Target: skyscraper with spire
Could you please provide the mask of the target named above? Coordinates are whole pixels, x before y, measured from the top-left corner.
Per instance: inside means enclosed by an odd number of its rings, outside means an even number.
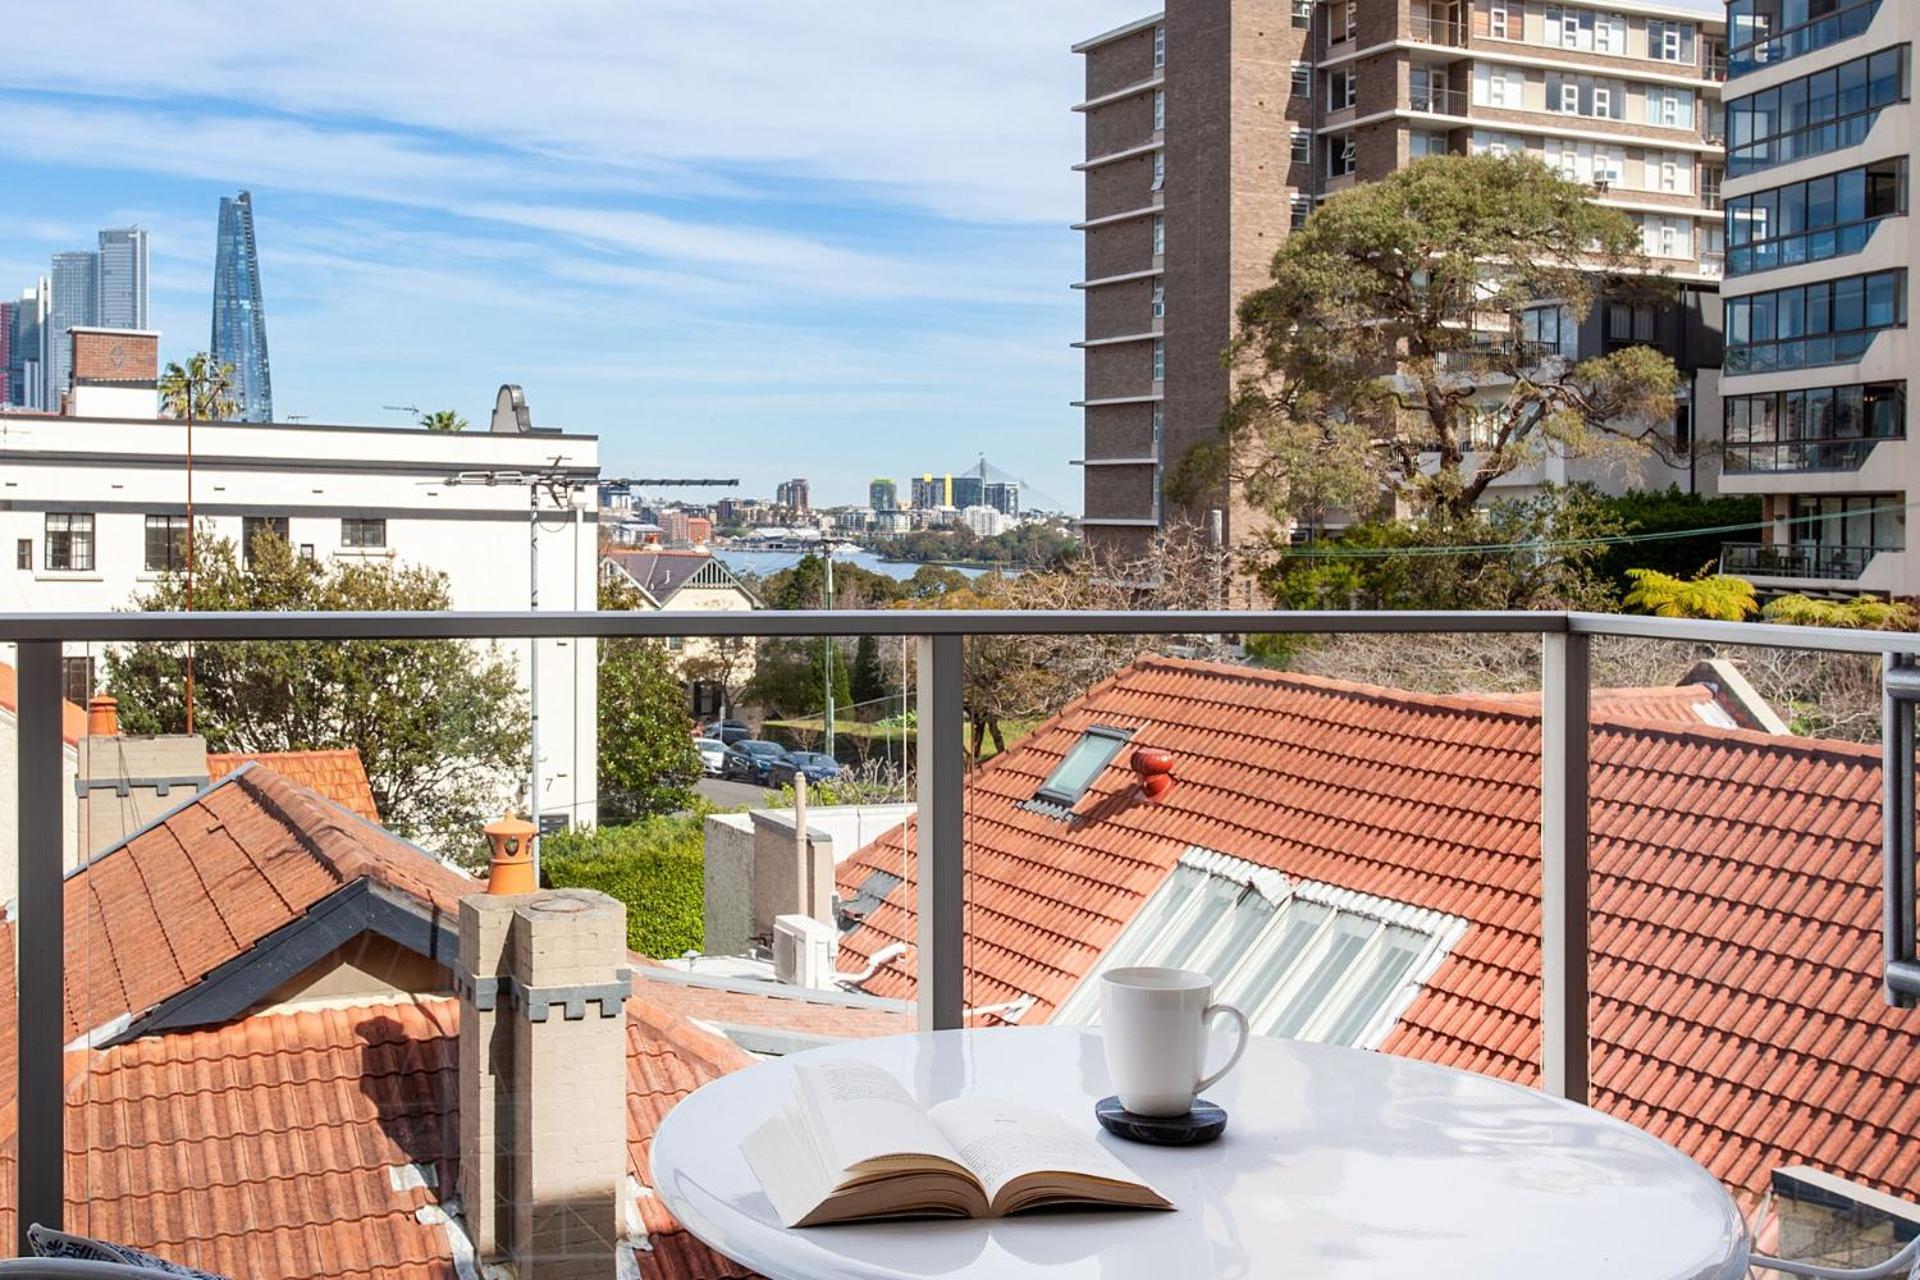
[[[270,366],[250,192],[242,191],[235,197],[221,199],[215,262],[211,354],[216,362],[231,365],[233,372],[232,394],[241,421],[268,422],[273,420]]]

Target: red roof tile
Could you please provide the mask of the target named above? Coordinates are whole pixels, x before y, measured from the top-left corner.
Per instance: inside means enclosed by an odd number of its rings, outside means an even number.
[[[361,818],[377,823],[380,818],[368,778],[358,751],[351,748],[323,750],[243,753],[208,753],[207,760],[210,776],[215,782],[249,762],[265,765],[284,778],[309,788]]]
[[[1466,918],[1469,927],[1388,1036],[1384,1049],[1533,1084],[1539,1040],[1539,725],[1535,707],[1510,699],[1430,696],[1234,666],[1149,658],[1120,673],[974,774],[967,788],[967,1003],[982,1006],[1033,996],[1026,1023],[1046,1021],[1190,845],[1221,851],[1301,877]],[[1895,1123],[1900,1102],[1920,1091],[1920,1012],[1889,1009],[1880,998],[1879,754],[1851,744],[1613,718],[1603,703],[1592,738],[1592,1026],[1595,1104],[1676,1143],[1740,1192],[1759,1193],[1773,1165],[1803,1162],[1897,1195],[1920,1185],[1920,1133]],[[1124,756],[1099,776],[1070,825],[1020,807],[1084,729],[1095,722],[1135,727],[1135,743],[1172,751],[1176,784],[1162,805],[1137,803]],[[845,944],[849,966],[891,941],[913,939],[917,834],[910,825],[853,854],[836,872],[843,896],[877,868],[906,878]],[[914,968],[896,964],[865,985],[873,994],[912,998]]]

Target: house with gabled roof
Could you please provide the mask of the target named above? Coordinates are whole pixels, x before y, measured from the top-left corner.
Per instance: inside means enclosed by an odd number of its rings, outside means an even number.
[[[711,551],[671,549],[651,546],[610,550],[602,558],[602,581],[623,585],[634,590],[646,608],[670,612],[746,612],[761,608],[763,603]],[[666,642],[683,674],[692,669],[688,682],[692,715],[702,718],[726,713],[727,684],[736,689],[754,674],[754,650],[751,642],[737,637],[675,637]],[[720,659],[728,669],[726,682],[701,678],[700,666],[710,667]]]
[[[965,792],[967,1001],[972,1026],[1095,1020],[1097,974],[1115,964],[1169,964],[1206,970],[1260,1032],[1362,1046],[1537,1085],[1540,1033],[1540,723],[1537,698],[1428,695],[1242,666],[1151,657],[1133,663],[971,775]],[[1756,1214],[1790,1182],[1826,1179],[1854,1196],[1911,1201],[1920,1182],[1920,1012],[1889,1007],[1881,993],[1880,753],[1871,747],[1727,727],[1702,692],[1595,691],[1591,741],[1592,1103],[1669,1141],[1710,1169]],[[911,822],[840,863],[837,884],[851,964],[916,934],[917,832]],[[863,985],[866,991],[911,1000],[917,983],[912,966],[891,966]]]

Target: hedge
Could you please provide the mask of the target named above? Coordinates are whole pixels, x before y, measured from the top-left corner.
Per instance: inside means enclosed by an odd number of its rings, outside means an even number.
[[[704,812],[644,818],[636,823],[560,833],[542,839],[542,876],[550,887],[585,887],[606,893],[627,905],[628,948],[652,958],[675,958],[703,947],[703,844]]]

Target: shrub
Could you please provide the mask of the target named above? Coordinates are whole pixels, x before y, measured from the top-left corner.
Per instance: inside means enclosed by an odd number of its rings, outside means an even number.
[[[653,958],[672,958],[703,947],[703,834],[705,810],[690,813],[649,817],[631,824],[560,833],[542,839],[542,876],[551,887],[584,887],[604,892],[626,904],[628,948]]]

